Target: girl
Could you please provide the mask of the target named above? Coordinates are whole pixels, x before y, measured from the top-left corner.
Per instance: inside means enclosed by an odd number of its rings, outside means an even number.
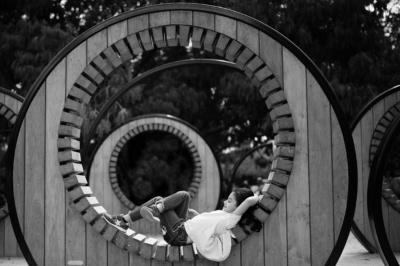
[[[223,209],[199,214],[195,211],[189,208],[190,196],[188,192],[184,191],[180,191],[165,198],[157,197],[144,204],[140,207],[126,214],[114,215],[104,214],[103,218],[110,224],[114,226],[118,225],[123,228],[128,228],[130,222],[134,222],[142,218],[145,218],[151,221],[160,221],[164,240],[172,246],[179,246],[194,243],[201,255],[210,260],[215,261],[223,261],[229,256],[232,245],[236,239],[231,230],[243,217],[242,221],[249,220],[250,208],[258,203],[260,198],[253,193],[250,189],[242,188],[237,188],[232,192],[224,203]],[[259,231],[261,227],[260,221],[255,221],[257,225],[252,227],[252,231]],[[191,216],[188,220],[188,215]]]

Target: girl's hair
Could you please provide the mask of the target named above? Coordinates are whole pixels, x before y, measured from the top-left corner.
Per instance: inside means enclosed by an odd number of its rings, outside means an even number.
[[[246,234],[250,234],[253,231],[259,232],[260,231],[262,227],[262,223],[253,215],[254,210],[258,208],[257,204],[254,206],[250,207],[242,216],[239,222],[238,221],[239,226],[243,229]],[[247,198],[253,196],[254,196],[254,194],[250,189],[244,188],[236,188],[232,191],[235,197],[238,206]]]
[[[238,207],[245,199],[249,197],[254,196],[254,194],[250,189],[244,188],[234,188],[233,191],[232,191],[235,197],[237,204]]]

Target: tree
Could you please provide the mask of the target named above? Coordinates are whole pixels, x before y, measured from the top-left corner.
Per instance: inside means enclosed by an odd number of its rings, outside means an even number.
[[[223,1],[217,0],[216,4],[242,12],[259,20],[276,29],[300,47],[312,60],[319,68],[331,83],[340,100],[345,111],[350,121],[367,102],[379,93],[399,83],[399,75],[394,70],[399,68],[399,25],[400,15],[393,2],[400,2],[387,0],[380,1],[366,0],[354,0],[350,1],[340,0],[330,1],[308,0],[299,1],[287,0],[260,1],[256,0],[246,1]]]

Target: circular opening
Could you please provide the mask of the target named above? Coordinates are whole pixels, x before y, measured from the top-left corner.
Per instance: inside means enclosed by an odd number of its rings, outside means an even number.
[[[136,205],[140,205],[156,196],[160,196],[165,197],[181,190],[187,190],[192,181],[194,169],[193,162],[190,152],[183,141],[176,136],[170,133],[161,131],[149,131],[138,134],[126,142],[119,154],[116,169],[118,183],[125,196],[129,199]]]
[[[274,155],[273,154],[273,140],[266,143],[255,147],[249,150],[237,161],[231,177],[231,183],[230,181],[232,187],[246,187],[251,189],[255,194],[260,195],[265,184],[271,171],[272,163]]]

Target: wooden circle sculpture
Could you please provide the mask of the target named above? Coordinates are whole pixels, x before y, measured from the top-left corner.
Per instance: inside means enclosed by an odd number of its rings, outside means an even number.
[[[386,206],[382,202],[382,184],[387,171],[387,167],[393,152],[398,153],[394,144],[399,142],[400,128],[400,116],[398,113],[393,119],[382,137],[381,142],[376,152],[376,155],[372,161],[370,175],[368,181],[367,200],[367,204],[372,234],[375,241],[375,245],[385,265],[398,266],[399,264],[393,252],[396,247],[396,242],[393,241],[391,234],[399,235],[398,231],[395,232],[387,230],[388,226],[387,215],[385,211]]]
[[[8,208],[7,203],[4,208],[0,209],[0,256],[21,256],[21,252],[18,248],[17,241],[13,233],[11,221],[10,219],[7,219],[8,215]],[[10,91],[0,87],[0,116],[2,116],[13,126],[15,122],[23,101],[22,97]],[[15,170],[18,171],[18,169]]]
[[[367,197],[368,181],[370,177],[370,168],[375,157],[380,156],[376,152],[387,129],[399,112],[398,102],[400,104],[400,86],[397,86],[379,95],[365,106],[352,123],[351,127],[357,155],[358,175],[358,189],[357,202],[352,231],[358,239],[369,252],[376,252],[376,250],[369,220],[367,209]],[[400,214],[396,209],[396,200],[393,196],[394,194],[389,183],[383,182],[382,195],[383,199],[387,198],[389,200],[382,200],[385,224],[386,228],[392,248],[396,251],[400,251],[400,231],[398,225],[400,221]]]
[[[330,86],[314,64],[292,43],[280,34],[262,23],[236,12],[212,6],[186,4],[165,4],[138,9],[115,17],[93,28],[74,40],[49,65],[36,80],[15,124],[21,135],[13,134],[10,142],[13,146],[24,145],[24,150],[10,153],[9,162],[15,169],[24,168],[25,184],[29,185],[23,199],[10,195],[17,202],[24,202],[17,209],[25,215],[18,215],[16,206],[10,212],[18,241],[26,259],[31,265],[63,265],[70,261],[78,261],[91,265],[151,265],[151,259],[166,261],[167,265],[174,261],[189,261],[197,258],[196,249],[191,245],[181,247],[161,246],[155,239],[130,230],[124,233],[105,223],[101,216],[107,210],[100,205],[102,194],[94,196],[86,180],[80,158],[80,129],[84,107],[103,80],[117,67],[139,53],[168,46],[185,46],[192,42],[193,48],[204,49],[235,63],[259,88],[274,122],[276,150],[269,182],[263,189],[264,197],[254,215],[264,223],[263,231],[247,236],[238,225],[232,231],[241,243],[234,246],[230,256],[222,265],[334,265],[340,256],[348,236],[355,205],[356,179],[348,178],[356,175],[356,163],[353,142],[341,109]],[[18,159],[22,154],[34,154],[26,157],[24,163]],[[205,265],[211,263],[200,259],[195,265]],[[14,190],[10,166],[10,189]]]
[[[103,193],[104,203],[108,202],[107,211],[111,213],[126,213],[136,207],[134,203],[126,197],[119,187],[116,174],[116,165],[119,153],[124,146],[128,141],[141,133],[155,131],[162,131],[167,132],[176,136],[184,143],[192,157],[194,171],[191,184],[187,189],[191,196],[191,208],[198,210],[201,212],[215,210],[219,200],[221,185],[220,178],[221,176],[217,161],[211,149],[195,129],[183,121],[173,116],[159,115],[146,115],[128,121],[122,126],[115,129],[100,143],[94,154],[93,159],[89,164],[90,169],[89,178],[92,190],[95,195]],[[156,234],[160,232],[159,226],[155,223],[152,225],[144,220],[132,225],[132,229],[143,234]]]

